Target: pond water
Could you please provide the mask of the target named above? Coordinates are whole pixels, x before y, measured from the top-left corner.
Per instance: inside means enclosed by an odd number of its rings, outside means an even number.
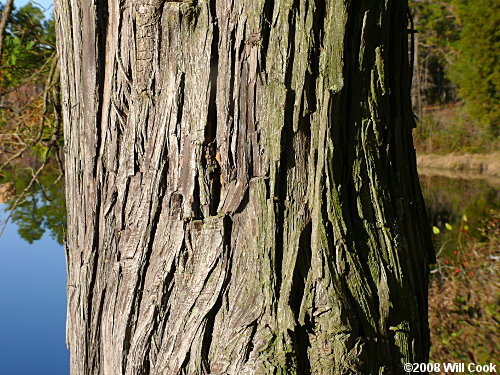
[[[69,355],[65,345],[66,281],[65,257],[62,242],[64,234],[65,216],[63,187],[58,183],[55,189],[48,190],[41,194],[34,194],[16,209],[0,240],[0,375],[61,375],[69,373]],[[434,242],[440,257],[452,254],[464,237],[469,236],[481,239],[481,221],[487,217],[491,210],[500,210],[499,180],[471,179],[466,176],[437,176],[421,174],[421,183],[431,225],[435,226]],[[29,179],[16,176],[16,190],[22,190]],[[0,219],[6,218],[9,205],[0,205]],[[49,187],[54,180],[54,175],[41,183]]]
[[[0,375],[61,375],[69,373],[69,354],[65,344],[66,282],[65,252],[62,245],[64,234],[65,220],[64,189],[57,170],[52,168],[45,171],[40,177],[38,183],[29,190],[31,194],[17,204],[0,239]],[[1,202],[9,199],[9,191],[22,192],[29,184],[32,175],[23,167],[9,171],[3,171],[3,182],[8,182],[2,190]],[[15,201],[11,199],[7,204],[0,204],[0,229]]]
[[[9,222],[0,240],[0,375],[61,375],[69,373],[69,354],[65,344],[66,277],[64,248],[47,232],[31,244],[21,237],[19,232],[21,228],[13,222]],[[6,205],[0,205],[0,217],[5,218]]]
[[[436,171],[421,171],[420,181],[430,223],[433,227],[433,240],[438,257],[447,257],[457,255],[457,251],[464,248],[463,244],[469,239],[480,241],[484,239],[483,229],[485,220],[491,217],[492,210],[498,212],[500,208],[500,179],[477,176],[441,172],[441,175],[435,175]]]

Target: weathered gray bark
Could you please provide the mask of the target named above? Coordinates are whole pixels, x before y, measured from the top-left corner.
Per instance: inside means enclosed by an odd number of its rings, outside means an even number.
[[[77,0],[56,0],[59,51],[61,62],[66,148],[68,300],[67,336],[73,374],[400,374],[403,362],[426,361],[428,353],[427,296],[428,266],[433,257],[417,175],[411,133],[414,122],[411,114],[405,1],[291,0],[197,0],[183,1],[136,0],[81,2]]]

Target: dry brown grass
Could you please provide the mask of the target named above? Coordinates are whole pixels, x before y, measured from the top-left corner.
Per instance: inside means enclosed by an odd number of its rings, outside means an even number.
[[[500,177],[500,152],[494,152],[486,154],[454,154],[454,153],[445,155],[431,154],[417,154],[417,163],[419,168],[456,170],[488,175],[496,177]]]
[[[7,202],[14,197],[15,193],[15,188],[14,184],[10,183],[3,183],[5,184],[0,184],[0,204],[6,203]]]
[[[413,133],[415,147],[418,153],[427,154],[436,154],[443,155],[451,153],[488,153],[500,150],[500,140],[498,132],[493,126],[486,127],[478,123],[475,118],[472,118],[465,113],[461,105],[456,104],[443,107],[429,107],[425,109],[422,117],[417,122],[417,126]]]

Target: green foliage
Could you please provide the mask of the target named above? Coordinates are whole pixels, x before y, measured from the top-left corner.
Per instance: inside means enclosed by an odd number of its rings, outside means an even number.
[[[425,105],[451,103],[455,98],[455,88],[450,81],[447,72],[455,57],[455,52],[453,45],[459,38],[459,29],[454,17],[452,0],[445,0],[437,2],[430,0],[410,0],[409,4],[418,33],[416,38],[418,54],[416,58],[417,68],[414,72],[420,82],[420,87]]]
[[[500,120],[500,62],[498,57],[500,49],[500,3],[496,0],[455,0],[458,24],[462,27],[459,40],[454,44],[458,54],[457,62],[451,67],[450,76],[459,88],[459,94],[465,103],[465,108],[471,117],[486,128],[491,137],[498,136],[498,124]]]
[[[453,5],[451,0],[437,1],[417,1],[413,0],[409,2],[417,14],[419,26],[419,33],[424,39],[425,43],[424,47],[430,49],[444,65],[450,60],[452,52],[450,45],[459,39],[459,30],[456,24],[453,14]]]
[[[48,69],[45,63],[55,50],[55,37],[54,20],[45,20],[43,12],[31,3],[30,3],[18,10],[14,10],[11,15],[6,32],[4,52],[1,58],[2,62],[0,72],[0,86],[3,91],[8,90],[22,83],[37,71],[45,68],[45,75]]]
[[[498,91],[500,80],[498,53],[500,49],[500,3],[495,0],[443,0],[438,2],[430,0],[410,0],[409,4],[418,32],[415,37],[416,45],[414,79],[415,106],[423,126],[427,128],[416,133],[418,150],[431,151],[427,148],[439,148],[438,152],[450,152],[457,151],[480,152],[493,148],[498,141],[498,123],[500,119],[500,95]],[[450,126],[429,114],[429,110],[435,110],[435,105],[444,105],[455,105],[453,116],[454,122]]]
[[[48,230],[62,244],[65,222],[65,215],[61,157],[62,135],[60,108],[59,73],[55,48],[55,27],[53,18],[47,21],[43,12],[33,2],[19,9],[14,9],[9,18],[5,36],[3,52],[0,58],[0,94],[2,101],[0,112],[0,135],[2,139],[0,146],[0,182],[15,187],[16,196],[8,202],[7,208],[11,213],[11,218],[18,226],[20,235],[30,243],[39,239]]]

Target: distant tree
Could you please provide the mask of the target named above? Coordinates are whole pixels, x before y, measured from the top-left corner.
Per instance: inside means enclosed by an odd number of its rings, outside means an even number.
[[[55,52],[55,37],[53,23],[53,19],[49,20],[45,20],[44,14],[40,8],[30,3],[19,9],[14,9],[10,15],[8,24],[6,26],[4,42],[4,47],[2,55],[0,73],[0,95],[7,91],[11,92],[16,89],[21,85],[28,83],[30,84],[43,82],[43,76],[48,73],[47,61]]]
[[[61,206],[55,204],[50,208],[42,203],[50,194],[47,190],[49,186],[61,186],[60,181],[62,177],[62,162],[59,151],[62,145],[62,132],[59,113],[60,99],[58,62],[55,47],[55,31],[53,18],[47,20],[41,9],[31,3],[19,9],[7,3],[4,7],[0,6],[2,17],[0,24],[2,51],[0,58],[0,183],[7,183],[16,187],[16,195],[8,205],[11,211],[8,217],[18,222],[22,236],[31,242],[41,236],[46,228],[51,226],[50,222],[58,222],[52,209]],[[54,177],[55,169],[59,165],[58,177]],[[65,214],[63,206],[58,216]],[[62,242],[62,234],[57,234],[58,239]]]
[[[451,68],[450,77],[458,85],[460,97],[464,100],[465,108],[472,119],[483,126],[490,136],[498,137],[498,125],[500,121],[500,63],[499,59],[500,43],[500,2],[496,0],[456,0],[457,21],[461,27],[460,38],[455,44],[458,55],[456,62]]]
[[[0,6],[1,13],[0,20],[0,57],[2,54],[3,48],[6,29],[7,28],[8,20],[11,14],[13,7],[13,0],[7,0],[6,4],[4,6]]]
[[[492,137],[498,136],[498,123],[500,119],[500,95],[498,89],[500,82],[500,72],[498,54],[500,47],[500,3],[495,0],[444,0],[440,1],[424,0],[410,0],[409,4],[417,32],[414,36],[415,43],[414,54],[413,106],[421,114],[422,107],[431,104],[443,104],[462,100],[468,117],[468,121],[479,125]]]
[[[456,23],[452,0],[445,0],[437,2],[432,0],[409,0],[410,10],[416,30],[414,37],[415,47],[414,45],[413,88],[412,93],[413,105],[420,116],[423,106],[435,104],[443,104],[456,100],[456,89],[447,75],[448,69],[455,59],[455,51],[452,44],[459,38],[459,30]]]

